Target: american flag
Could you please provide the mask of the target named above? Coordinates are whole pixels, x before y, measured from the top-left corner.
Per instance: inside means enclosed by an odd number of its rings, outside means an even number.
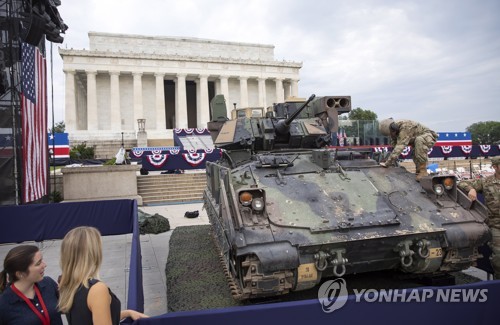
[[[22,175],[22,194],[23,202],[26,203],[40,199],[48,194],[48,158],[47,127],[47,105],[46,82],[46,62],[38,48],[26,43],[21,43],[22,56],[21,77],[21,107],[22,129],[23,172]]]

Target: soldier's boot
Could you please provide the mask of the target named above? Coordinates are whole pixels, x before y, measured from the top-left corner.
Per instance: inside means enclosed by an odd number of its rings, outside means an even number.
[[[416,168],[415,175],[417,176],[419,173],[421,168],[421,164],[419,163],[415,163]]]
[[[417,170],[416,181],[419,182],[422,177],[427,176],[428,176],[427,169],[425,164],[419,164],[420,167],[418,171]]]

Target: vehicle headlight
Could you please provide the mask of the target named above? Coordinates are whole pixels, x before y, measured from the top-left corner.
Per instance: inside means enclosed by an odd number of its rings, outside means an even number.
[[[445,191],[443,185],[439,184],[435,184],[433,187],[434,192],[439,196],[443,195]]]
[[[454,185],[454,181],[453,178],[449,177],[444,179],[443,184],[446,190],[450,190],[452,189]]]
[[[264,203],[262,198],[255,198],[252,203],[252,208],[256,211],[260,212],[261,211],[264,209]]]
[[[241,192],[239,196],[240,203],[244,206],[250,206],[252,202],[253,198],[252,194],[249,192]]]

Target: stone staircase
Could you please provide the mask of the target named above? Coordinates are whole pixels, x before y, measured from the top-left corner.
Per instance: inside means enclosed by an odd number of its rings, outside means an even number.
[[[143,205],[149,205],[201,201],[203,198],[203,192],[206,186],[206,173],[202,172],[198,173],[171,174],[139,175],[137,177],[138,194],[143,198]]]

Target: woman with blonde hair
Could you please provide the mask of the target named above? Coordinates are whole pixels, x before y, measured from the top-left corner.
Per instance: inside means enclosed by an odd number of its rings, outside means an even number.
[[[60,296],[59,301],[59,309],[66,315],[69,325],[105,324],[114,325],[119,324],[120,320],[129,317],[134,320],[148,316],[133,310],[122,310],[120,301],[104,282],[99,280],[99,272],[102,261],[102,249],[101,234],[96,228],[83,226],[75,228],[68,232],[62,241],[60,261],[62,273],[59,285]]]

